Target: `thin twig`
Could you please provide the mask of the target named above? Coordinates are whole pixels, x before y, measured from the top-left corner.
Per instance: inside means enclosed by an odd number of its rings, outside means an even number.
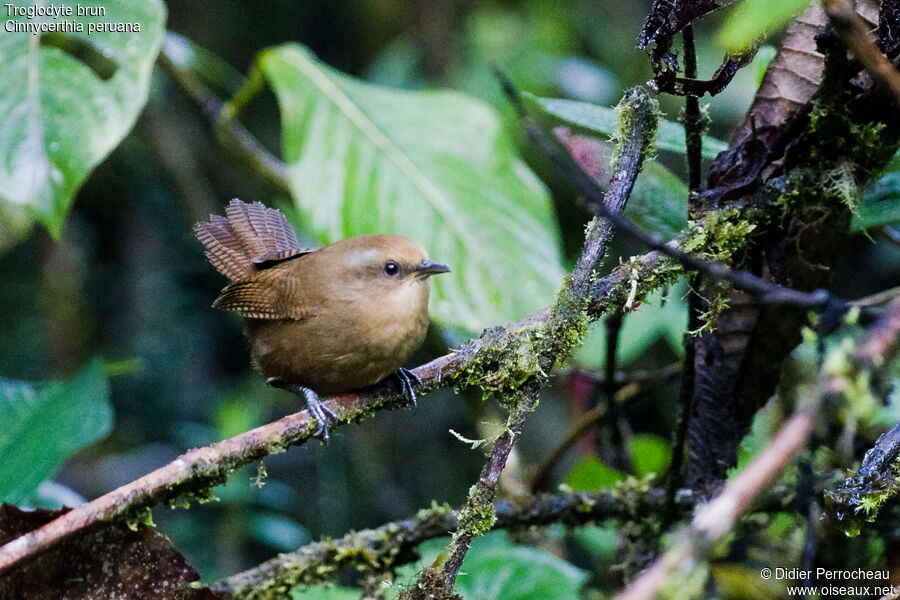
[[[699,105],[699,98],[695,95],[686,95],[685,100],[684,124],[686,143],[686,154],[688,169],[689,188],[691,192],[699,191],[701,183],[702,134],[703,123]],[[687,25],[682,31],[685,77],[694,80],[697,76],[697,63],[693,29],[692,25]]]
[[[684,365],[679,393],[678,416],[673,434],[672,459],[667,480],[667,510],[662,521],[662,530],[666,531],[675,519],[674,508],[676,488],[681,484],[687,434],[690,421],[692,401],[694,396],[696,341],[694,333],[700,326],[700,315],[704,301],[700,294],[700,289],[703,283],[703,277],[698,273],[691,278],[686,331],[683,335],[684,357]],[[689,95],[685,97],[685,114],[684,121],[689,179],[689,195],[698,194],[701,186],[702,146],[703,123],[697,96]],[[686,78],[696,78],[697,74],[696,52],[693,28],[688,24],[682,32],[685,72]]]
[[[612,467],[629,473],[631,462],[625,442],[625,437],[619,415],[616,408],[618,403],[616,396],[619,386],[615,380],[617,349],[624,316],[622,312],[608,314],[605,322],[606,330],[606,349],[605,382],[601,390],[606,399],[607,415],[607,422],[609,427],[611,448],[608,464]]]
[[[478,480],[470,492],[466,507],[460,513],[460,526],[456,529],[451,543],[452,551],[443,569],[444,589],[448,591],[452,589],[474,536],[478,534],[473,526],[478,519],[483,517],[484,511],[483,501],[492,502],[497,483],[513,446],[522,432],[527,417],[536,407],[541,386],[541,382],[535,378],[523,388],[523,397],[509,419],[509,426],[500,435],[495,442]]]
[[[646,370],[617,371],[614,375],[615,382],[619,388],[633,383],[637,384],[643,388],[647,388],[665,383],[669,381],[681,373],[682,367],[682,361],[676,361],[659,368]],[[570,372],[588,379],[595,384],[603,386],[606,379],[605,373],[583,368],[579,368]]]
[[[896,100],[900,102],[900,74],[888,58],[880,50],[868,36],[868,27],[855,10],[852,2],[845,0],[823,0],[822,4],[831,23],[837,33],[878,84],[891,92]]]
[[[746,512],[755,499],[804,447],[814,428],[819,409],[826,401],[837,396],[854,383],[850,380],[860,371],[882,368],[896,351],[900,338],[900,300],[895,300],[886,310],[879,322],[870,330],[864,342],[847,358],[856,372],[821,374],[806,406],[789,419],[772,440],[750,464],[728,482],[720,495],[698,512],[688,531],[684,532],[669,550],[635,580],[618,596],[616,600],[652,600],[670,575],[677,572],[686,573],[702,558],[702,552],[730,531],[739,516]]]
[[[900,232],[896,228],[889,225],[886,225],[881,228],[881,233],[893,244],[900,247]]]
[[[848,302],[849,306],[855,306],[867,308],[883,305],[900,296],[900,286],[892,288],[871,294],[871,295]]]

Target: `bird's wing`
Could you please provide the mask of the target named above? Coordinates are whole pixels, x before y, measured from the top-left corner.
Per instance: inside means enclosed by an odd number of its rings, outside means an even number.
[[[291,259],[296,258],[315,251],[315,249],[309,248],[293,249],[266,253],[252,258],[251,261],[258,269],[262,270],[284,262]]]
[[[291,282],[254,279],[246,281],[232,283],[227,286],[213,304],[214,308],[235,311],[246,318],[272,320],[287,319],[299,320],[311,315],[309,309],[296,299],[296,294],[291,294],[288,288]]]
[[[300,247],[294,230],[283,213],[257,202],[247,204],[235,198],[226,208],[226,216],[211,215],[209,222],[200,222],[194,225],[194,233],[206,248],[209,260],[217,269],[233,281],[245,280],[257,272],[290,259],[305,255],[315,250]]]

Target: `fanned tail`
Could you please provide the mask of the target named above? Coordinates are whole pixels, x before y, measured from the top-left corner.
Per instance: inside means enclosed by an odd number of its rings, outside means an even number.
[[[206,249],[206,255],[213,266],[232,281],[239,281],[247,278],[259,269],[309,251],[300,249],[294,229],[280,210],[268,208],[260,202],[249,204],[234,198],[226,208],[226,216],[211,215],[209,222],[196,223],[193,229],[196,236]]]

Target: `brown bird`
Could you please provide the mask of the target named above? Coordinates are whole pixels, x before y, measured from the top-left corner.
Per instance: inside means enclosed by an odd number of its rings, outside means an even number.
[[[429,276],[450,271],[447,266],[429,260],[424,249],[402,235],[389,234],[353,236],[317,250],[300,248],[294,230],[280,211],[234,199],[225,209],[226,216],[211,215],[209,222],[195,223],[194,234],[204,244],[209,262],[230,280],[212,307],[239,312],[246,320],[246,333],[255,363],[270,385],[288,390],[304,398],[318,425],[317,435],[328,440],[327,417],[336,415],[321,403],[317,394],[331,395],[357,390],[377,383],[395,373],[406,396],[415,404],[414,381],[419,383],[415,375],[401,366],[423,341],[428,325]]]

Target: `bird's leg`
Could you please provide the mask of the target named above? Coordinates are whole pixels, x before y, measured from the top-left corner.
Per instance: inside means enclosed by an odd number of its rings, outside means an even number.
[[[415,392],[415,386],[422,383],[420,378],[410,370],[400,367],[393,375],[400,381],[401,392],[409,401],[413,407],[417,407],[417,398]]]
[[[326,443],[329,441],[328,418],[337,419],[337,414],[323,403],[312,389],[298,385],[286,382],[278,378],[272,377],[267,380],[268,384],[274,387],[284,389],[304,398],[308,411],[317,424],[317,429],[314,435],[320,438]]]

